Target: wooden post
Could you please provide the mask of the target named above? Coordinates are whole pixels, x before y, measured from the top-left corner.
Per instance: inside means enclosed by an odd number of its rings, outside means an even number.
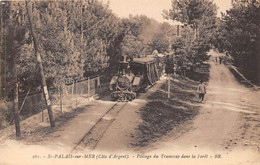
[[[179,33],[179,26],[181,25],[177,25],[177,36],[178,38],[180,34]]]
[[[43,67],[41,57],[38,51],[38,44],[37,39],[34,33],[33,27],[31,19],[31,10],[29,10],[28,3],[28,1],[26,1],[26,7],[30,29],[33,40],[35,53],[36,59],[38,66],[41,78],[41,84],[45,99],[49,116],[50,122],[51,127],[55,127],[55,122],[53,116],[53,114],[51,106],[51,102],[50,100],[48,91],[44,74],[43,69]]]
[[[62,106],[62,88],[60,83],[60,107],[61,113],[63,113]]]
[[[72,90],[72,97],[74,93],[74,81],[73,79]]]
[[[31,89],[32,88],[30,88],[27,93],[22,103],[18,113],[20,114],[21,111],[24,105],[29,93]]]
[[[98,88],[97,92],[101,91],[100,90],[101,85],[100,82],[100,75],[98,75],[97,86],[97,90]]]
[[[42,111],[42,122],[44,122],[44,108]]]
[[[90,77],[88,77],[88,99],[90,96]]]
[[[76,102],[76,107],[77,105],[77,80],[75,83],[75,90]]]
[[[168,99],[170,99],[170,74],[168,74]]]

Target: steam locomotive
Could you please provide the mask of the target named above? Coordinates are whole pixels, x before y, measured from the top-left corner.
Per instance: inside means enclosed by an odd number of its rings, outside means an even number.
[[[152,85],[158,80],[161,74],[160,63],[160,62],[157,58],[151,57],[135,58],[128,60],[127,61],[126,56],[125,55],[122,61],[121,61],[119,65],[118,74],[113,76],[110,82],[110,84],[111,96],[112,100],[123,101],[130,101],[134,100],[139,92],[144,91],[147,86]]]

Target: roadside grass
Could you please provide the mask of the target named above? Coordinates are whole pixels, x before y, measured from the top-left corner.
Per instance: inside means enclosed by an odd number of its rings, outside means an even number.
[[[241,84],[248,88],[250,88],[255,89],[252,87],[254,87],[253,83],[249,80],[245,79],[245,77],[242,77],[246,75],[243,74],[243,70],[240,69],[242,68],[237,67],[239,66],[234,65],[234,63],[232,59],[225,56],[224,58],[223,56],[223,61],[224,65],[226,65],[231,73],[232,73],[236,80]],[[231,66],[233,65],[234,67]],[[243,76],[241,76],[242,74]]]
[[[191,71],[187,71],[186,74],[187,77],[192,80],[197,81],[203,80],[204,82],[208,82],[209,80],[209,73],[210,65],[208,63],[204,63],[199,70],[201,70],[201,72]]]
[[[238,82],[242,84],[246,87],[248,88],[252,88],[254,86],[252,84],[247,81],[249,80],[245,80],[238,72],[234,70],[235,69],[229,66],[228,68],[230,72],[231,72]]]
[[[207,72],[203,73],[194,73],[192,78],[195,79],[195,81],[188,78],[184,78],[179,76],[174,77],[171,81],[171,98],[169,101],[167,97],[168,82],[164,83],[159,89],[149,96],[147,98],[149,101],[145,106],[140,109],[140,114],[143,122],[138,126],[136,136],[135,134],[136,143],[132,143],[133,146],[139,147],[148,146],[150,143],[155,142],[162,137],[166,135],[175,127],[177,127],[182,124],[189,120],[191,120],[198,114],[200,105],[198,102],[198,97],[196,92],[197,86],[200,83],[196,80],[200,80],[202,77],[206,82],[209,78],[209,67],[207,67]]]
[[[43,142],[46,138],[52,136],[51,133],[58,131],[61,127],[77,116],[79,114],[90,107],[94,105],[85,103],[89,101],[87,97],[82,96],[78,96],[77,100],[78,104],[76,107],[75,103],[75,99],[73,100],[68,98],[64,98],[64,103],[69,106],[63,106],[63,113],[61,113],[60,108],[61,107],[57,106],[53,107],[53,114],[55,121],[55,125],[57,125],[53,128],[49,126],[49,119],[48,115],[47,110],[44,110],[43,113],[39,113],[28,118],[20,122],[21,134],[21,138],[19,139],[23,141],[23,142],[31,144],[32,143],[39,142],[39,143]],[[16,139],[15,135],[15,131],[14,131],[12,126],[8,126],[7,128],[0,130],[0,134],[4,132],[5,136],[4,137],[0,137],[0,142],[3,141],[8,138],[12,139]],[[44,121],[42,121],[42,114],[43,116]]]
[[[48,138],[52,138],[52,133],[59,131],[62,127],[79,114],[85,110],[89,107],[93,106],[92,105],[88,105],[86,106],[82,106],[74,108],[73,111],[69,112],[65,112],[62,114],[56,116],[55,119],[55,125],[57,125],[53,128],[49,126],[49,122],[48,120],[40,124],[39,122],[39,118],[31,118],[26,122],[21,123],[21,127],[22,136],[21,140],[24,142],[29,144],[34,143],[41,143],[45,141],[47,137]],[[13,139],[15,139],[15,133],[13,132],[9,137]],[[46,114],[44,115],[47,115],[47,111]]]

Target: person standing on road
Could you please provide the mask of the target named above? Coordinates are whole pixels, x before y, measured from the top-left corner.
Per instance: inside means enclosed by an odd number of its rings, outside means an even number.
[[[219,62],[221,65],[222,61],[222,58],[220,56],[219,58]]]
[[[201,80],[200,83],[197,88],[197,91],[199,95],[199,101],[200,103],[203,102],[205,94],[206,94],[206,87],[204,83],[203,84],[203,80]]]

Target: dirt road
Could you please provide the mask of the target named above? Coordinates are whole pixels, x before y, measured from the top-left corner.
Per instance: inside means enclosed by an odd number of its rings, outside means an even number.
[[[212,56],[210,73],[210,78],[207,92],[205,100],[200,110],[200,113],[194,121],[193,123],[192,130],[184,134],[173,143],[184,145],[188,147],[210,148],[214,150],[225,149],[229,148],[229,146],[225,146],[225,141],[230,139],[232,135],[230,134],[233,132],[237,134],[243,129],[237,129],[237,127],[241,122],[241,118],[245,113],[250,114],[259,115],[259,107],[260,107],[258,99],[259,97],[258,93],[246,88],[238,83],[225,65],[217,63],[216,64],[214,60],[216,56],[222,55],[211,51]]]
[[[259,99],[260,95],[259,91],[255,91],[244,86],[238,83],[227,67],[223,63],[221,64],[215,62],[215,57],[224,56],[223,54],[212,51],[208,53],[212,56],[208,63],[211,65],[210,72],[210,78],[207,89],[205,100],[201,105],[198,116],[192,121],[187,122],[164,137],[155,144],[149,146],[139,152],[148,152],[161,153],[178,151],[179,154],[182,150],[183,153],[196,152],[229,154],[234,153],[235,157],[243,152],[248,154],[245,159],[253,157],[259,154],[260,148],[260,106]],[[131,132],[133,132],[133,126],[138,125],[129,123],[137,123],[141,119],[131,111],[135,111],[136,107],[132,107],[121,114],[100,142],[97,149],[102,150],[131,150],[131,146],[126,142],[130,140]],[[132,130],[129,133],[128,123]]]
[[[260,104],[259,99],[260,95],[259,91],[255,91],[244,86],[238,83],[227,67],[223,63],[221,64],[215,62],[215,57],[224,56],[223,54],[212,51],[208,53],[212,56],[209,62],[211,66],[210,73],[210,77],[205,100],[201,107],[198,115],[192,123],[189,123],[181,127],[178,133],[174,132],[163,140],[163,142],[159,143],[157,149],[152,152],[180,150],[178,151],[190,151],[211,153],[233,154],[235,160],[243,159],[255,160],[260,160],[255,156],[260,154]],[[257,162],[250,162],[253,164]]]

